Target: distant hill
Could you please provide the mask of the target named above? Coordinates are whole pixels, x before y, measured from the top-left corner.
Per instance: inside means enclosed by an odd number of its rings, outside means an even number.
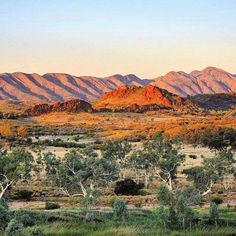
[[[190,97],[190,100],[194,103],[201,107],[201,108],[215,110],[221,110],[236,109],[236,93],[223,93],[219,94],[205,94],[197,95]]]
[[[194,108],[194,106],[189,99],[183,98],[177,95],[171,93],[166,90],[157,87],[155,86],[147,85],[143,87],[133,86],[128,86],[120,87],[110,92],[108,92],[101,96],[97,101],[93,103],[93,108],[99,110],[109,109],[113,111],[143,111],[161,109],[179,109],[183,108],[185,109],[190,108]]]
[[[19,72],[13,73],[4,73],[0,74],[0,100],[27,101],[57,101],[61,102],[69,100],[78,99],[91,102],[97,100],[102,95],[119,87],[127,85],[128,86],[143,86],[150,84],[164,89],[170,92],[184,97],[188,95],[204,94],[223,93],[236,92],[236,76],[220,69],[212,67],[208,67],[201,71],[194,71],[189,74],[182,72],[170,72],[165,75],[152,80],[143,80],[132,74],[123,76],[119,74],[103,78],[87,76],[81,76],[79,77],[67,74],[57,73],[51,73],[43,75],[35,74],[28,74]]]
[[[232,92],[236,92],[236,76],[225,71],[214,67],[208,67],[201,71],[194,71],[189,74],[181,71],[179,72],[172,72],[174,71],[168,73],[164,76],[157,77],[151,84],[167,90],[175,94],[182,96],[201,94],[227,93]]]
[[[103,78],[92,77],[86,76],[78,77],[66,74],[52,73],[41,76],[37,74],[29,74],[23,73],[17,72],[19,73],[8,73],[0,74],[0,100],[34,101],[58,101],[62,102],[68,100],[75,99],[79,99],[87,101],[93,101],[100,97],[101,95],[118,87],[125,85],[134,85],[141,86],[145,85],[151,81],[147,80],[142,80],[134,75],[128,75],[124,76],[120,75],[116,75]]]

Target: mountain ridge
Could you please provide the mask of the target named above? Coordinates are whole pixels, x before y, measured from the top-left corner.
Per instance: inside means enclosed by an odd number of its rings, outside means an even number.
[[[133,74],[124,75],[117,74],[105,77],[83,76],[76,76],[64,73],[47,73],[43,75],[35,73],[25,73],[21,72],[7,73],[0,74],[0,100],[31,101],[57,101],[61,102],[75,99],[79,99],[91,102],[97,100],[100,96],[117,88],[125,85],[130,86],[144,86],[148,84],[156,86],[183,97],[190,95],[222,93],[236,92],[236,75],[214,67],[208,67],[201,71],[195,70],[190,73],[187,73],[183,71],[169,71],[166,75],[158,77],[154,79],[141,79]]]

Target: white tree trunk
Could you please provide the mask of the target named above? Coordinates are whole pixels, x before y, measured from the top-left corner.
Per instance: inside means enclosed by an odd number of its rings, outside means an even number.
[[[209,188],[206,190],[206,191],[201,194],[203,196],[204,196],[208,194],[212,191],[213,182],[211,179],[210,184]]]

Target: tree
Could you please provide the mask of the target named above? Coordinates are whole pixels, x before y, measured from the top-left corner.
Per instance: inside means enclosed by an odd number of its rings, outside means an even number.
[[[163,208],[166,207],[169,211],[168,221],[170,225],[170,227],[177,226],[178,226],[178,224],[182,225],[182,228],[186,228],[187,226],[191,227],[193,220],[194,215],[193,210],[189,207],[191,206],[199,204],[199,198],[194,196],[197,190],[192,187],[183,188],[181,189],[177,189],[175,193],[171,191],[165,186],[159,186],[157,190],[157,198],[160,205],[159,210],[163,215],[165,212]],[[163,221],[165,219],[165,215],[164,217]],[[198,195],[199,197],[199,192]]]
[[[1,125],[0,128],[0,133],[3,137],[7,139],[12,137],[13,136],[14,136],[13,128],[11,124],[8,120],[4,120]]]
[[[126,204],[121,200],[116,200],[113,205],[113,210],[114,218],[119,220],[123,222],[124,224],[124,222],[128,217],[128,210]]]
[[[168,215],[166,211],[165,210],[164,206],[163,205],[159,205],[161,206],[157,209],[156,214],[158,223],[166,228],[168,221]]]
[[[177,172],[177,168],[184,160],[184,156],[180,152],[180,143],[178,139],[170,140],[169,139],[165,140],[164,139],[161,133],[156,133],[151,140],[146,141],[143,145],[143,149],[136,153],[136,158],[140,157],[145,162],[138,162],[140,161],[135,162],[137,167],[143,169],[147,175],[151,176],[156,177],[166,184],[169,190],[173,190],[173,182],[176,177]]]
[[[99,158],[96,153],[91,148],[87,148],[81,151],[76,151],[74,150],[66,154],[63,160],[59,160],[52,154],[48,155],[44,158],[46,167],[46,171],[47,175],[53,184],[57,186],[62,188],[66,195],[71,196],[81,195],[84,197],[89,197],[93,198],[97,187],[104,185],[106,185],[111,181],[115,180],[118,174],[116,162],[103,158]],[[82,191],[82,194],[78,193],[78,191]]]
[[[160,205],[168,206],[172,204],[174,199],[173,193],[165,186],[162,185],[157,188],[157,199]]]
[[[142,173],[144,176],[144,185],[146,189],[149,187],[150,182],[152,174],[151,172],[152,168],[152,163],[150,162],[148,150],[144,149],[142,150],[135,151],[130,157],[129,160],[129,165],[133,170],[137,176],[140,176]]]
[[[201,166],[197,166],[183,171],[187,175],[187,179],[191,181],[193,181],[195,187],[201,191],[203,196],[211,192],[212,190],[213,185],[219,180],[221,180],[221,183],[224,184],[225,176],[234,174],[235,170],[234,164],[235,162],[231,149],[223,149],[216,154],[215,157],[211,158],[207,158],[203,157],[203,160]]]
[[[30,171],[31,173],[31,166],[32,168],[31,162],[33,159],[32,155],[24,149],[15,149],[17,150],[12,150],[14,151],[10,153],[4,152],[0,152],[0,199],[2,198],[9,187],[17,182],[17,181],[21,180],[25,181],[29,179],[31,176]]]
[[[210,222],[215,224],[217,227],[217,225],[219,218],[218,206],[217,205],[215,202],[211,202],[209,210],[209,220]]]
[[[128,156],[130,153],[132,149],[130,144],[126,141],[122,140],[118,140],[114,141],[109,141],[104,144],[102,152],[102,157],[113,162],[114,161],[116,161],[119,169],[120,171],[120,177],[121,179],[125,179],[125,175],[122,171],[128,166]]]
[[[193,206],[198,205],[200,204],[202,199],[201,195],[200,195],[198,190],[192,186],[188,186],[190,187],[185,187],[177,189],[175,194],[177,199],[182,197],[184,200],[186,205],[189,206]]]

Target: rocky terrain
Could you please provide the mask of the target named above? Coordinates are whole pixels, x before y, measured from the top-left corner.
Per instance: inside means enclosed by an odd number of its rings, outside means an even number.
[[[113,111],[128,111],[141,112],[150,110],[167,109],[183,109],[181,108],[188,109],[196,107],[190,100],[171,93],[163,89],[157,87],[155,86],[147,85],[143,87],[133,86],[126,86],[120,87],[110,92],[108,92],[101,96],[97,101],[93,103],[93,108],[99,110],[109,109]]]
[[[79,112],[92,112],[93,110],[92,106],[88,102],[81,100],[77,99],[75,100],[70,100],[62,103],[58,102],[51,104],[43,103],[45,104],[39,104],[35,105],[28,109],[24,112],[24,115],[31,116],[39,115],[44,114],[51,112],[60,112],[60,111],[76,113]]]

